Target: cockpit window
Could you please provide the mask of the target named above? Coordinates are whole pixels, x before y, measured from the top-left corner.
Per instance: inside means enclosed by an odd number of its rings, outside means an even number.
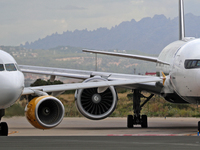
[[[15,65],[17,69],[17,70],[21,71],[18,65],[16,63]]]
[[[188,69],[200,68],[200,60],[186,60],[185,63],[185,68]]]
[[[191,67],[195,67],[197,63],[197,61],[192,61]]]
[[[4,71],[4,65],[2,64],[0,64],[0,71]]]
[[[200,67],[200,61],[198,61],[197,64],[198,67]]]
[[[17,71],[17,70],[14,64],[5,64],[6,70],[9,71]]]

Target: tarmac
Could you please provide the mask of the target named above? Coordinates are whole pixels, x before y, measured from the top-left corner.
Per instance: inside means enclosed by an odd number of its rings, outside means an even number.
[[[197,136],[197,125],[200,118],[148,118],[148,128],[141,128],[140,126],[136,126],[130,129],[126,127],[127,123],[127,118],[107,118],[103,120],[97,121],[90,120],[85,118],[64,118],[60,125],[55,128],[46,130],[42,130],[34,128],[26,119],[25,117],[14,117],[12,118],[3,118],[1,122],[7,122],[9,129],[9,136]]]
[[[11,118],[3,118],[2,121],[7,122],[9,127],[9,137],[0,137],[0,149],[19,150],[25,149],[34,150],[42,150],[46,149],[50,150],[71,149],[75,150],[78,149],[84,150],[89,149],[101,150],[103,149],[108,150],[135,149],[133,150],[144,149],[153,150],[160,149],[164,150],[175,149],[179,149],[183,150],[186,149],[190,149],[194,150],[199,149],[200,145],[200,138],[197,134],[197,124],[200,119],[198,118],[148,118],[148,122],[149,126],[147,129],[140,128],[140,126],[137,126],[129,130],[126,126],[126,118],[109,118],[99,121],[95,121],[89,120],[85,118],[64,118],[61,124],[56,127],[56,128],[48,130],[42,130],[36,129],[29,124],[25,117],[15,117]]]
[[[124,150],[128,149],[137,150],[189,150],[199,150],[200,145],[200,141],[199,137],[157,137],[116,137],[94,136],[96,137],[90,136],[53,136],[35,136],[27,137],[21,136],[23,137],[0,137],[0,141],[1,149],[4,150],[60,150],[114,150]]]

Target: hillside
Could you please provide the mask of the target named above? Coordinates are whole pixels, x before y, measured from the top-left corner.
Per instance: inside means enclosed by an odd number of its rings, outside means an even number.
[[[15,58],[18,63],[18,64],[29,65],[38,66],[55,67],[72,69],[91,70],[95,70],[95,56],[94,54],[84,53],[82,52],[82,48],[70,47],[58,47],[51,49],[46,50],[36,49],[28,49],[20,47],[2,46],[0,46],[0,50],[1,49],[9,53]],[[155,63],[151,63],[144,61],[137,60],[118,57],[108,56],[102,55],[98,55],[98,68],[97,66],[98,71],[112,72],[121,73],[128,73],[133,74],[134,72],[134,67],[136,70],[137,75],[139,73],[143,74],[147,71],[148,72],[155,72]],[[135,51],[131,50],[133,51],[122,51],[124,52],[132,54],[145,55],[149,55],[138,51]],[[115,52],[123,52],[119,50]]]
[[[42,39],[30,43],[26,42],[26,45],[20,45],[26,48],[39,49],[48,49],[53,48],[59,46],[67,46],[80,47],[92,49],[107,50],[113,49],[124,50],[138,50],[146,53],[153,54],[159,54],[162,49],[168,44],[173,41],[178,40],[178,17],[171,19],[166,18],[164,15],[156,15],[152,18],[148,17],[144,18],[137,22],[133,18],[131,21],[127,21],[115,26],[110,29],[104,28],[99,28],[93,31],[88,31],[87,29],[83,30],[67,31],[60,34],[55,33]],[[192,14],[188,14],[185,16],[186,24],[186,36],[199,37],[200,35],[200,17]]]

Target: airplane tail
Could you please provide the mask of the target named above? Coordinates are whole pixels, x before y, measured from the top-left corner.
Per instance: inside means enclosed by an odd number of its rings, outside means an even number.
[[[179,0],[179,40],[183,40],[185,37],[185,28],[184,13],[184,4],[183,0]]]

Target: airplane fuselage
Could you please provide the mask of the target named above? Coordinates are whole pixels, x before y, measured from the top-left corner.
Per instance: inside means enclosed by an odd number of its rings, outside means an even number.
[[[173,92],[177,94],[185,101],[189,103],[199,104],[200,102],[200,91],[199,93],[200,85],[199,79],[200,71],[200,39],[188,38],[187,39],[174,42],[165,47],[158,57],[161,60],[170,63],[170,65],[158,64],[157,65],[157,75],[160,75],[160,71],[162,71],[167,75],[169,75],[166,82],[166,85],[164,85],[165,95],[167,92],[169,93]]]
[[[0,51],[0,109],[4,109],[14,104],[21,95],[23,91],[24,87],[24,76],[22,72],[20,70],[16,62],[13,57],[9,54],[1,50]]]

